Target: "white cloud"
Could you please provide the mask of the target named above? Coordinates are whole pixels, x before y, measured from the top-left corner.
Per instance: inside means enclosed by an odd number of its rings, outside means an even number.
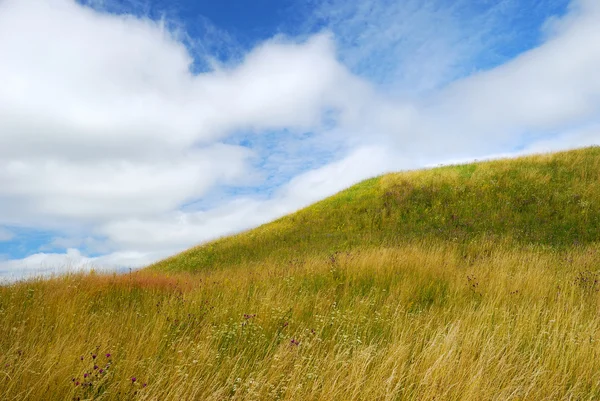
[[[192,60],[185,47],[158,23],[131,17],[101,14],[68,0],[7,0],[0,5],[0,48],[5,61],[0,66],[0,75],[7,84],[0,95],[2,140],[0,150],[10,146],[12,155],[28,156],[38,154],[75,159],[132,157],[153,159],[164,153],[175,152],[192,145],[221,138],[233,130],[248,128],[261,129],[294,126],[309,128],[319,123],[322,108],[344,106],[343,84],[347,85],[350,77],[335,59],[331,37],[319,34],[301,45],[276,38],[256,49],[236,68],[219,70],[194,76],[188,71]]]
[[[247,162],[252,153],[249,149],[217,143],[232,132],[244,129],[257,131],[282,127],[310,128],[319,127],[324,109],[341,109],[349,107],[349,91],[361,90],[361,85],[336,61],[332,37],[318,34],[302,44],[277,37],[249,53],[240,65],[197,75],[190,74],[191,57],[184,46],[159,23],[149,20],[100,13],[69,0],[7,0],[0,4],[0,74],[5,85],[0,93],[0,205],[0,223],[60,225],[70,221],[82,223],[103,223],[115,218],[145,216],[176,210],[181,204],[200,197],[216,184],[237,185],[251,182],[255,178]]]
[[[0,261],[0,283],[9,282],[31,277],[40,277],[68,273],[74,273],[92,270],[110,272],[123,272],[130,268],[142,267],[149,264],[153,261],[167,256],[167,253],[144,253],[132,251],[122,251],[99,257],[85,257],[78,249],[68,249],[66,253],[38,253],[19,260]]]
[[[69,219],[82,222],[91,221],[100,221],[118,216],[146,215],[176,208],[182,202],[201,196],[216,182],[233,183],[246,175],[244,162],[249,152],[241,148],[220,145],[193,151],[174,160],[160,159],[155,162],[113,161],[102,161],[94,163],[79,163],[67,160],[39,160],[25,161],[16,160],[0,163],[0,184],[3,188],[3,196],[19,200],[23,199],[29,202],[18,206],[17,210],[0,210],[1,221],[16,223],[42,221],[46,218]]]

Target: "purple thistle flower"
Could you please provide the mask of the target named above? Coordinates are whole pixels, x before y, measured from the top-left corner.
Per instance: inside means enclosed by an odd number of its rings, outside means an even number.
[[[96,370],[98,369],[98,366],[96,365],[94,365],[93,369]]]
[[[95,359],[96,359],[97,355],[96,354],[92,354],[92,358]]]
[[[78,380],[76,383],[75,381],[75,386],[79,386],[80,382]]]
[[[110,352],[109,354],[108,352],[106,355],[106,358],[110,358],[111,356]]]
[[[104,369],[100,369],[99,372],[100,374],[104,373]]]
[[[90,375],[88,373],[84,373],[83,377],[86,378]]]
[[[147,385],[147,383],[143,383],[142,387],[146,387]]]
[[[135,383],[137,379],[135,378],[137,377],[132,377],[131,379],[132,383]]]

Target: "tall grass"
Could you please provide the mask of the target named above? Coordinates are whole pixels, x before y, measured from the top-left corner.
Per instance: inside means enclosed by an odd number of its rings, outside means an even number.
[[[487,252],[467,254],[456,244],[430,243],[391,248],[366,249],[288,264],[266,264],[250,269],[243,266],[227,271],[165,275],[147,271],[121,276],[79,275],[22,283],[0,289],[0,400],[83,399],[116,400],[330,399],[383,400],[489,400],[597,399],[600,395],[600,277],[597,271],[600,249],[597,245],[553,252],[481,245]]]
[[[600,149],[592,148],[571,152],[389,175],[369,180],[299,212],[254,230],[198,247],[136,273],[121,275],[71,275],[44,280],[29,280],[0,288],[0,400],[188,400],[261,399],[300,400],[521,400],[600,399]]]

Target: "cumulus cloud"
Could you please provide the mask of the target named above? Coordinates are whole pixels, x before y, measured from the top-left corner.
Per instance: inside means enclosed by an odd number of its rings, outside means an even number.
[[[130,160],[105,160],[92,163],[83,163],[62,159],[8,160],[0,163],[0,184],[3,188],[3,196],[7,202],[14,201],[13,206],[0,209],[0,217],[2,221],[16,224],[26,222],[30,224],[47,222],[54,225],[67,220],[81,223],[102,221],[119,216],[146,215],[178,207],[180,203],[201,196],[213,185],[218,182],[234,183],[246,174],[245,160],[250,153],[247,149],[223,145],[218,145],[202,149],[192,150],[173,159],[159,159],[153,162],[137,162]]]
[[[0,50],[5,61],[0,67],[0,74],[7,83],[0,95],[3,156],[7,156],[7,148],[23,157],[38,154],[75,159],[134,157],[152,159],[197,144],[217,140],[234,130],[249,128],[260,129],[296,126],[311,128],[320,122],[320,113],[324,107],[339,107],[345,104],[344,88],[350,77],[335,59],[332,40],[328,35],[316,35],[303,44],[275,38],[249,53],[240,66],[194,75],[189,71],[192,59],[184,46],[159,23],[133,17],[102,14],[68,0],[6,0],[0,6]]]
[[[173,210],[183,203],[201,197],[216,184],[239,185],[254,179],[247,162],[253,151],[239,146],[219,144],[219,140],[238,130],[258,131],[280,127],[313,128],[320,124],[323,110],[348,108],[346,92],[361,85],[336,61],[332,37],[318,34],[302,44],[277,37],[249,53],[240,65],[195,75],[190,72],[191,57],[186,48],[159,22],[129,16],[104,14],[67,0],[8,0],[0,3],[0,51],[4,61],[0,65],[0,76],[5,84],[0,94],[0,184],[2,189],[0,218],[2,222],[52,225],[67,220],[97,223],[124,216],[135,217]]]

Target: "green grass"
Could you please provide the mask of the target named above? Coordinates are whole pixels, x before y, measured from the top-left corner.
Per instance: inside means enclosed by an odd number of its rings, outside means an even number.
[[[71,275],[45,280],[29,280],[0,288],[0,400],[575,400],[600,399],[600,189],[600,148],[590,148],[568,152],[394,174],[368,180],[299,212],[253,230],[192,249],[135,273],[124,275]]]
[[[467,245],[489,239],[521,246],[537,246],[559,248],[592,243],[600,239],[600,146],[580,150],[508,160],[503,160],[387,175],[365,181],[314,205],[253,230],[194,248],[150,267],[159,271],[192,271],[221,269],[241,264],[261,263],[266,260],[283,263],[308,256],[321,256],[357,248],[387,247],[421,241],[446,241]]]

